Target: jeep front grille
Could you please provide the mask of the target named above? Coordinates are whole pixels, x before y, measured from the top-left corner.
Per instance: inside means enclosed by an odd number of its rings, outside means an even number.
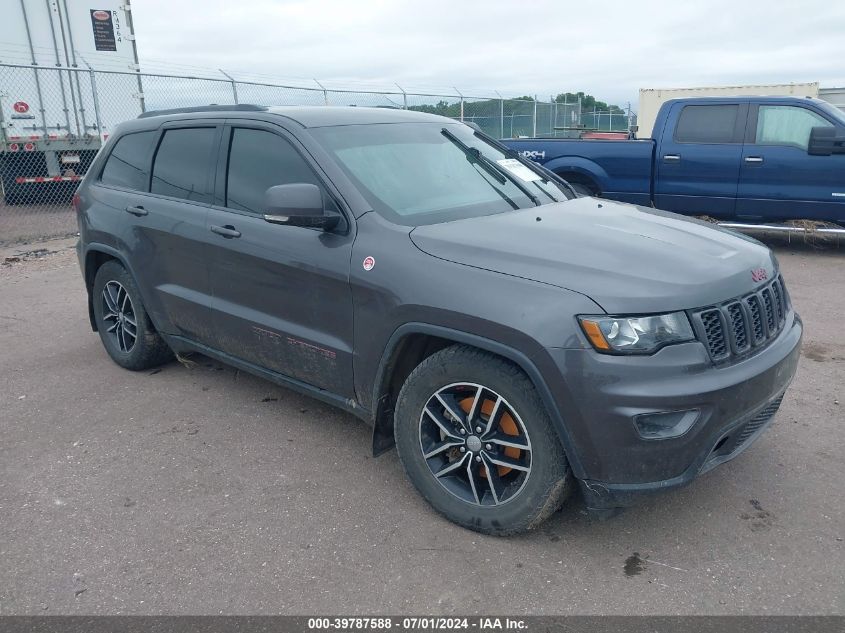
[[[730,362],[760,349],[777,336],[784,327],[789,309],[788,300],[782,277],[778,275],[775,279],[755,292],[729,300],[719,305],[711,306],[690,312],[690,316],[698,337],[706,346],[712,361],[719,363]]]

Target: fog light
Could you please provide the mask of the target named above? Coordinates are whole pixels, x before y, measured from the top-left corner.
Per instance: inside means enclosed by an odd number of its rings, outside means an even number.
[[[635,425],[639,434],[645,439],[662,439],[678,437],[687,432],[699,418],[700,410],[695,409],[691,410],[666,412],[639,415],[634,418]]]

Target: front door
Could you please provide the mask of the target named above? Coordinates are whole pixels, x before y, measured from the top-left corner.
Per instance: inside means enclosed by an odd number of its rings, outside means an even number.
[[[690,214],[711,215],[715,217],[729,217],[734,212],[747,110],[746,104],[721,102],[701,105],[679,103],[673,106],[657,147],[655,159],[655,186],[654,199],[656,208]]]
[[[266,223],[261,209],[265,190],[274,185],[308,182],[321,186],[328,207],[338,209],[330,193],[294,141],[276,126],[240,124],[225,128],[218,179],[218,206],[208,213],[208,229],[214,238],[209,255],[213,294],[213,324],[218,348],[231,356],[341,396],[352,397],[352,299],[349,277],[351,248],[354,237],[346,220],[334,232]]]
[[[819,156],[807,154],[811,128],[816,127],[835,127],[833,123],[820,113],[802,105],[759,105],[752,114],[753,130],[744,146],[736,214],[742,218],[769,221],[795,219],[812,219],[845,222],[845,154]]]

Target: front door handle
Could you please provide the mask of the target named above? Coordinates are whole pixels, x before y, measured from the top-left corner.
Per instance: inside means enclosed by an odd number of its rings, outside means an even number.
[[[749,156],[744,159],[746,163],[759,164],[764,162],[764,161],[763,157],[757,156]]]
[[[227,238],[237,238],[241,236],[241,232],[237,230],[231,225],[222,226],[212,225],[210,228],[211,231],[217,234]]]
[[[681,160],[681,156],[678,154],[668,154],[663,157],[664,161],[671,162],[678,162]]]
[[[143,208],[145,207],[139,206],[130,206],[125,208],[125,211],[129,213],[139,217],[148,215],[148,211]]]

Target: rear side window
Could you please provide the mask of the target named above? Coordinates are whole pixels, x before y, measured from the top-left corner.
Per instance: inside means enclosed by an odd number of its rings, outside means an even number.
[[[147,191],[149,178],[149,150],[157,132],[154,131],[143,132],[128,134],[118,139],[104,166],[100,179],[103,184],[111,185],[139,191]]]
[[[265,191],[272,186],[297,183],[308,183],[320,186],[320,182],[304,159],[291,144],[276,134],[267,131],[243,128],[233,128],[228,163],[226,191],[226,206],[233,209],[254,213],[262,213],[262,209]]]
[[[708,105],[696,106],[692,105],[684,107],[679,118],[675,135],[675,140],[680,143],[706,143],[711,144],[735,142],[735,131],[739,109],[739,105]]]
[[[216,155],[214,145],[216,133],[215,128],[186,128],[184,129],[170,129],[165,132],[155,157],[152,176],[151,192],[198,202],[211,202],[211,188],[209,183],[212,163]]]

